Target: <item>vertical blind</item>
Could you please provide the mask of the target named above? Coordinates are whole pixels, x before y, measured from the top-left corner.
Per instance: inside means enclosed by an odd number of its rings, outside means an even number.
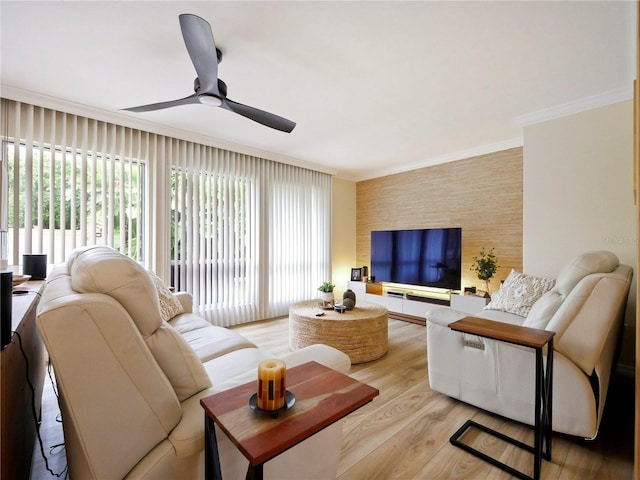
[[[19,264],[23,253],[47,253],[49,263],[63,262],[74,248],[104,243],[134,258],[179,289],[193,293],[195,311],[215,324],[226,326],[284,315],[292,302],[315,297],[317,285],[330,278],[331,179],[330,175],[247,155],[30,105],[3,99],[3,158],[9,159],[9,264]]]
[[[133,156],[133,148],[143,134],[123,127],[16,102],[3,101],[2,107],[10,112],[3,116],[3,157],[8,160],[10,197],[8,206],[10,239],[8,247],[9,263],[19,265],[23,253],[46,253],[50,264],[64,261],[72,250],[80,246],[99,244],[110,245],[137,260],[143,260],[139,238],[144,200],[142,189],[145,173],[145,164]]]
[[[171,176],[172,270],[175,287],[192,292],[195,303],[201,305],[201,314],[214,323],[228,326],[246,321],[286,315],[290,303],[315,296],[317,286],[330,276],[330,235],[331,177],[325,174],[246,155],[172,139],[170,151]]]

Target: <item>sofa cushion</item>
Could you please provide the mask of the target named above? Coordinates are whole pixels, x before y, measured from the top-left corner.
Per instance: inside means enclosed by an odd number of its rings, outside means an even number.
[[[475,315],[475,316],[489,320],[515,325],[522,325],[525,319],[524,317],[511,313],[505,311],[491,310],[484,310]]]
[[[152,271],[147,271],[152,280],[157,290],[159,300],[161,317],[163,321],[168,321],[174,317],[184,312],[184,309],[181,303],[175,295],[171,291],[167,285]]]
[[[310,361],[315,361],[327,367],[342,373],[348,374],[351,368],[351,362],[348,355],[325,344],[313,344],[296,351],[284,355],[280,358],[286,363],[287,368],[292,368]]]
[[[144,267],[125,255],[107,246],[93,246],[74,252],[69,260],[73,290],[82,293],[104,293],[116,299],[127,311],[135,323],[143,338],[149,337],[160,326],[162,322],[157,291],[153,282]]]
[[[607,251],[592,251],[580,255],[575,258],[560,271],[556,279],[556,287],[559,293],[564,296],[568,295],[578,283],[581,279],[590,274],[597,273],[606,273],[613,272],[619,264],[619,260],[617,256],[611,252]]]
[[[564,298],[558,291],[554,288],[541,296],[531,309],[526,319],[523,324],[523,326],[540,329],[545,329],[547,325],[562,303]]]
[[[189,346],[185,339],[161,318],[160,307],[156,286],[147,271],[139,264],[125,255],[109,247],[103,246],[94,246],[73,253],[70,270],[73,290],[85,293],[93,292],[106,294],[118,301],[128,312],[156,360],[173,387],[178,398],[181,401],[210,386],[211,382],[198,356]]]
[[[260,361],[276,357],[263,350],[256,348],[248,348],[228,353],[228,354],[215,358],[204,363],[205,368],[214,385],[214,390],[218,391],[227,390],[226,384],[230,381],[242,376],[243,383],[251,381],[257,381],[257,371]],[[249,375],[245,379],[245,375]]]
[[[502,286],[492,297],[490,302],[485,308],[485,310],[496,310],[503,311],[524,317],[528,315],[533,305],[540,297],[554,286],[554,280],[546,278],[532,276],[512,270]]]
[[[215,326],[198,316],[190,313],[185,313],[175,317],[168,322],[186,341],[195,352],[201,362],[205,362],[212,359],[240,349],[254,348],[257,346],[241,335],[229,329],[223,327]]]
[[[172,385],[179,400],[182,401],[196,393],[211,386],[211,381],[206,372],[201,361],[182,336],[171,327],[167,322],[163,322],[162,326],[153,333],[146,341],[158,364],[169,380]]]
[[[249,349],[233,352],[223,357],[206,362],[205,366],[214,383],[212,390],[216,392],[227,390],[243,384],[257,380],[257,366],[262,359],[277,358],[285,362],[287,369],[312,361],[316,362],[341,373],[348,374],[351,368],[351,360],[345,353],[323,344],[314,344],[278,357],[272,355],[260,349]]]
[[[200,454],[204,443],[204,433],[203,410],[200,404],[200,399],[218,393],[211,388],[198,393],[181,403],[183,415],[178,424],[171,432],[168,437],[177,457],[187,457]],[[188,478],[182,476],[179,478]]]
[[[570,293],[549,323],[548,329],[556,332],[555,349],[572,360],[588,375],[592,374],[600,359],[604,343],[610,336],[610,330],[619,328],[622,324],[633,271],[631,267],[620,264],[613,272],[591,274],[583,278]],[[608,353],[613,356],[613,349]]]
[[[193,313],[193,299],[191,294],[187,292],[183,291],[178,291],[174,293],[174,296],[181,304],[184,312],[189,313]]]
[[[523,325],[535,328],[544,329],[559,308],[566,297],[578,284],[582,279],[588,275],[596,273],[608,273],[613,271],[619,264],[618,258],[612,253],[607,251],[587,252],[576,257],[559,272],[554,288],[545,294],[535,303]]]

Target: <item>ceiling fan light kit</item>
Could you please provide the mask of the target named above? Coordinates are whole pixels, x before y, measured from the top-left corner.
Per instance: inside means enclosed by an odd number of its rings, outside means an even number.
[[[213,107],[218,107],[222,105],[222,100],[218,97],[211,95],[206,94],[202,94],[198,96],[198,101],[202,104]]]
[[[210,24],[202,18],[192,14],[181,14],[179,17],[181,29],[187,50],[197,73],[197,77],[194,81],[194,94],[181,99],[127,108],[123,110],[139,113],[158,110],[182,105],[197,104],[222,108],[274,129],[289,133],[295,128],[296,123],[283,117],[249,106],[241,104],[227,98],[227,85],[218,78],[218,64],[222,58],[221,51],[216,48]]]

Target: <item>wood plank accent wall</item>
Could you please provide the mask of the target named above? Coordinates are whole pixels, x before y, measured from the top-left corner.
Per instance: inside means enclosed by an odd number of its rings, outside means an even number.
[[[475,286],[484,290],[484,282],[479,280],[471,269],[472,257],[477,255],[482,247],[494,248],[500,267],[491,282],[490,291],[495,291],[513,268],[522,272],[523,226],[523,148],[519,147],[444,164],[358,182],[356,186],[356,265],[370,265],[370,231],[380,230],[461,227],[463,236],[462,253],[462,286]]]

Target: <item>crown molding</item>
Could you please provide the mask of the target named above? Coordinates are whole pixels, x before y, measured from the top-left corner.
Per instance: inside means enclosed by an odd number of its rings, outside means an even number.
[[[360,176],[342,176],[340,172],[334,169],[255,147],[227,141],[131,117],[117,112],[109,111],[30,91],[7,85],[0,84],[0,95],[5,98],[111,123],[231,151],[325,173],[356,182],[418,169],[517,147],[523,146],[523,136],[488,144],[481,145],[462,150],[451,152],[394,168],[371,170]],[[615,103],[630,100],[632,96],[632,89],[625,87],[516,117],[513,121],[521,128]]]
[[[589,110],[632,99],[632,87],[629,86],[605,92],[595,95],[545,109],[519,116],[514,119],[515,123],[520,127],[525,127],[548,121],[575,114]]]
[[[336,171],[330,168],[248,145],[239,144],[208,136],[195,133],[140,119],[133,118],[121,113],[105,110],[34,92],[7,85],[0,84],[0,95],[5,98],[75,115],[87,117],[95,120],[102,121],[140,130],[239,153],[258,157],[273,161],[334,175]]]

